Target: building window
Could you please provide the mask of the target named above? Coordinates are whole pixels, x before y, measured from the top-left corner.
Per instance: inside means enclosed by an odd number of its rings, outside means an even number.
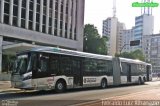
[[[37,4],[36,12],[37,11],[39,14],[40,12],[40,4]],[[41,0],[37,0],[39,1]]]
[[[29,20],[31,20],[32,22],[33,18],[33,11],[29,11]]]
[[[57,36],[57,29],[54,29],[54,35]]]
[[[67,30],[65,30],[65,38],[67,38]]]
[[[67,23],[65,23],[65,30],[67,30],[68,26],[67,28]]]
[[[57,20],[58,16],[58,11],[55,11],[55,17]]]
[[[21,27],[24,28],[25,28],[25,19],[21,19]]]
[[[50,8],[52,8],[53,0],[50,0],[49,7]]]
[[[70,39],[72,39],[72,33],[70,31]]]
[[[31,21],[29,21],[29,29],[32,30],[32,28],[33,22]]]
[[[9,24],[9,15],[8,14],[4,14],[4,22],[5,24]]]
[[[60,20],[63,20],[63,13],[61,13],[60,16]]]
[[[29,6],[30,10],[34,11],[33,10],[33,2],[31,0]]]
[[[60,37],[62,37],[62,30],[60,30]]]
[[[43,9],[43,14],[46,15],[46,6],[44,6]]]
[[[24,18],[25,20],[26,14],[26,9],[22,8],[21,14],[21,18]]]
[[[43,24],[46,24],[46,17],[47,16],[43,15]]]
[[[60,21],[60,29],[62,29],[63,25],[63,21]]]
[[[9,3],[4,3],[4,12],[5,14],[9,14]]]
[[[52,18],[49,18],[49,26],[52,26]]]
[[[26,8],[26,0],[22,0],[22,7],[25,8]],[[40,1],[41,0],[39,0],[39,1]]]
[[[45,0],[43,2],[43,6],[46,6],[47,5],[47,1]]]
[[[77,40],[76,31],[76,27],[74,30],[74,40]]]
[[[68,0],[66,2],[66,14],[68,14]]]
[[[18,16],[18,6],[15,6],[14,4],[13,9],[13,16],[19,17]]]
[[[14,5],[18,5],[18,1],[20,0],[14,0]]]
[[[61,13],[63,13],[63,1],[61,1]]]
[[[76,36],[77,37],[75,32],[74,34],[74,40],[77,40]]]
[[[39,23],[36,23],[36,31],[39,31]]]
[[[40,1],[42,0],[37,0],[37,3],[40,4]]]
[[[49,9],[49,17],[52,17],[52,9]]]
[[[55,10],[58,11],[58,0],[56,0],[55,3]]]
[[[39,22],[40,20],[40,14],[38,13],[36,13],[36,22]]]
[[[17,26],[17,17],[13,17],[13,26]]]
[[[49,27],[49,29],[48,33],[51,34],[52,34],[52,27]]]
[[[45,33],[45,27],[47,26],[43,25],[42,26],[42,32]]]
[[[57,19],[55,19],[55,26],[57,29]]]

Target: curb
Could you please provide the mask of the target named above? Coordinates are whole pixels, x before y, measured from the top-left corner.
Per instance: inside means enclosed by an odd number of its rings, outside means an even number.
[[[0,93],[6,93],[15,92],[16,93],[18,91],[22,91],[20,89],[16,89],[12,88],[10,89],[6,89],[2,90],[4,89],[0,90]]]

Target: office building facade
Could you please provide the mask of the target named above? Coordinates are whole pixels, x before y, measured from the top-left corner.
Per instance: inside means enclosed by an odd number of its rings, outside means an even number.
[[[83,37],[84,15],[84,10],[85,0],[0,0],[0,54],[0,65],[2,61],[2,49],[9,44],[11,45],[19,43],[24,43],[37,45],[50,46],[60,47],[74,50],[83,51]],[[0,70],[1,72],[1,68],[0,66]]]
[[[117,49],[117,53],[120,53],[123,48],[124,44],[123,43],[123,32],[126,28],[124,23],[122,23],[118,22],[117,27],[117,47],[116,45]]]
[[[143,41],[142,45],[144,52],[146,61],[151,63],[152,65],[153,74],[154,73],[160,73],[160,34],[151,34],[153,35],[149,35],[143,36]]]
[[[124,24],[119,22],[118,19],[119,18],[114,17],[111,17],[107,18],[107,19],[103,21],[103,27],[102,25],[103,29],[102,27],[103,31],[102,34],[103,36],[107,36],[109,40],[107,43],[108,44],[107,48],[108,46],[108,55],[115,56],[116,53],[120,53],[120,51],[123,45],[122,46],[122,42],[123,30],[125,29],[125,25]]]
[[[133,41],[134,39],[134,28],[130,29],[128,29],[123,31],[123,35],[122,40],[123,44],[122,42],[123,46],[122,52],[129,52],[133,51],[133,46],[130,46],[130,41]]]
[[[141,42],[139,46],[134,47],[134,49],[139,49],[143,50],[142,47],[142,37],[146,35],[150,35],[153,34],[154,26],[154,17],[152,15],[148,14],[144,14],[135,18],[135,22],[134,35],[134,40],[140,40]]]
[[[160,73],[160,34],[155,34],[151,35],[151,37],[150,42],[151,40],[150,45],[150,61],[152,64],[153,68],[153,72],[156,73]]]

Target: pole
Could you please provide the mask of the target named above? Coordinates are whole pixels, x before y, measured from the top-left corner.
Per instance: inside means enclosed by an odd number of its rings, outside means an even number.
[[[131,45],[129,44],[124,44],[120,51],[120,55],[121,53],[121,52],[126,45]]]

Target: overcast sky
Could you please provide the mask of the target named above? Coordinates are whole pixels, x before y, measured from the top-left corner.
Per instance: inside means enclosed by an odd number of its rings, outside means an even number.
[[[113,16],[113,9],[112,11],[113,5],[113,0],[85,0],[85,24],[93,24],[98,28],[99,34],[102,34],[102,21],[108,18]],[[133,28],[131,27],[135,25],[135,16],[137,16],[141,15],[141,8],[137,7],[133,7],[131,6],[133,2],[139,2],[142,0],[118,0],[116,1],[117,7],[117,16],[119,21],[125,23],[127,29]],[[154,24],[154,33],[159,33],[160,31],[160,5],[159,7],[153,8]],[[155,2],[160,3],[160,0],[152,0]]]

